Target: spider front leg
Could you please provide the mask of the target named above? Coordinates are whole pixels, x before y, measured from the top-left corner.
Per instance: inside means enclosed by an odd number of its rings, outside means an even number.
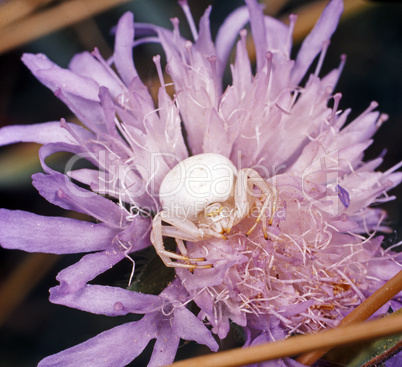
[[[272,225],[273,219],[277,210],[278,194],[276,187],[268,183],[253,169],[250,168],[241,170],[242,175],[239,174],[239,178],[242,178],[243,182],[241,183],[242,187],[249,189],[250,188],[248,184],[249,183],[256,186],[260,189],[261,193],[265,198],[260,208],[259,213],[257,217],[253,226],[249,230],[246,234],[248,236],[256,227],[261,220],[265,216],[265,212],[271,202],[271,214],[267,225]],[[263,230],[264,238],[267,239],[268,237],[267,230],[267,226],[264,220],[263,222]]]
[[[156,251],[164,263],[168,267],[180,267],[192,270],[196,268],[210,268],[213,266],[209,264],[203,265],[193,264],[192,262],[206,261],[206,258],[189,258],[183,240],[188,240],[194,242],[202,240],[202,232],[194,223],[184,218],[175,218],[165,211],[160,211],[154,218],[152,226],[151,241]],[[175,238],[177,244],[181,255],[170,251],[167,251],[164,246],[163,239],[164,235]],[[172,227],[164,226],[162,225],[162,221],[172,225]],[[172,261],[171,259],[181,260],[186,263]]]

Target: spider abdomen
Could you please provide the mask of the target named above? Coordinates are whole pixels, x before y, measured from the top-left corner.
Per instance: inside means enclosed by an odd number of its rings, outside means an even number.
[[[203,153],[188,158],[182,161],[173,168],[165,177],[161,183],[159,197],[163,209],[194,222],[197,220],[198,214],[204,210],[207,206],[213,203],[222,203],[228,200],[233,194],[233,186],[237,173],[237,169],[229,159],[219,154],[211,153]]]

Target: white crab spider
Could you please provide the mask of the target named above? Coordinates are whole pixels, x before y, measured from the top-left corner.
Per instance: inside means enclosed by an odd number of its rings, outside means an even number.
[[[189,157],[178,164],[166,175],[161,184],[159,193],[162,210],[156,214],[153,220],[151,236],[151,241],[161,259],[167,267],[182,267],[192,270],[196,268],[211,268],[212,264],[196,264],[206,258],[188,258],[184,241],[198,242],[213,237],[226,239],[225,234],[229,234],[233,226],[239,223],[255,209],[258,214],[253,225],[245,235],[249,235],[263,218],[270,203],[270,217],[268,224],[271,226],[276,209],[278,197],[276,188],[267,182],[253,169],[249,168],[237,170],[230,160],[220,154],[210,153],[205,153]],[[163,236],[175,238],[180,254],[168,251],[164,248]],[[267,222],[263,219],[262,224],[265,239],[267,237]],[[258,187],[260,193],[256,194],[253,190],[254,186]],[[163,221],[171,226],[161,225]]]

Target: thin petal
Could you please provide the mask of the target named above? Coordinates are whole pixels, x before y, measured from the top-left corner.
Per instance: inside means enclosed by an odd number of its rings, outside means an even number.
[[[76,142],[75,140],[68,131],[60,126],[60,122],[55,121],[53,122],[48,122],[30,125],[25,125],[7,126],[0,129],[0,145],[4,145],[22,142],[32,142],[41,144],[52,143],[66,143],[71,144]],[[84,140],[88,140],[93,138],[93,134],[87,130],[75,124],[68,123],[69,129],[72,129],[77,136]]]
[[[91,53],[87,52],[82,52],[74,56],[70,62],[69,66],[70,70],[81,76],[87,77],[91,79],[96,80],[99,85],[107,87],[111,92],[112,95],[116,98],[120,95],[124,86],[122,82],[115,73],[110,67],[108,68],[97,60]]]
[[[116,131],[115,124],[116,113],[112,97],[110,93],[108,88],[104,87],[100,87],[99,94],[99,98],[101,102],[102,107],[104,114],[104,118],[105,124],[107,128],[108,133],[112,136],[117,137],[118,135]]]
[[[350,145],[359,142],[364,142],[375,134],[378,130],[378,120],[381,114],[377,111],[376,111],[365,114],[363,114],[351,122],[345,127],[341,130],[340,135],[343,145]],[[346,141],[344,140],[349,139]]]
[[[212,335],[210,330],[208,330],[202,321],[197,318],[194,314],[184,307],[177,307],[174,312],[174,316],[173,325],[177,333],[182,339],[187,340],[193,340],[200,344],[203,344],[207,346],[213,351],[217,351],[219,347]]]
[[[64,90],[58,89],[55,94],[87,128],[94,132],[98,134],[103,133],[107,133],[107,129],[106,124],[104,120],[104,113],[101,105],[98,100],[94,101],[81,96],[78,96],[72,93],[69,93]]]
[[[88,282],[94,279],[95,277],[111,268],[117,263],[127,256],[130,252],[137,251],[151,245],[149,238],[150,223],[149,219],[137,216],[136,218],[133,218],[132,223],[127,229],[119,233],[114,239],[115,241],[108,247],[106,251],[86,255],[77,263],[61,271],[57,277],[60,283],[55,289],[54,293],[55,297],[59,297],[63,294],[75,292],[83,287]]]
[[[106,331],[82,343],[46,358],[39,363],[38,367],[91,367],[95,366],[100,367],[124,367],[140,354],[151,339],[148,332],[150,325],[146,318],[136,322],[127,323]]]
[[[285,57],[285,61],[289,59],[290,50],[291,46],[289,43],[289,27],[282,22],[272,17],[264,16],[264,23],[266,31],[268,50],[274,53],[274,61],[276,56]]]
[[[169,96],[164,88],[160,88],[158,95],[158,105],[159,109],[158,114],[159,119],[153,124],[152,129],[147,131],[149,136],[155,139],[157,152],[166,153],[166,160],[170,160],[169,153],[176,156],[181,160],[187,158],[188,154],[187,148],[184,141],[181,125],[179,110],[175,104]],[[178,164],[175,161],[173,165]]]
[[[148,217],[143,217],[138,215],[130,219],[132,223],[125,230],[121,231],[118,235],[118,241],[125,243],[127,253],[131,253],[152,245],[150,241],[151,219]]]
[[[172,32],[162,28],[157,28],[158,36],[166,54],[168,64],[167,69],[175,85],[176,93],[176,101],[180,108],[180,113],[188,135],[188,142],[194,155],[202,152],[202,139],[199,137],[204,135],[205,125],[205,116],[209,108],[217,104],[218,95],[212,74],[211,66],[207,58],[211,55],[205,55],[195,51],[190,45],[185,43],[176,30]],[[184,56],[189,53],[192,55],[191,60],[187,61]],[[193,72],[197,69],[197,73]]]
[[[56,277],[61,284],[52,289],[52,299],[56,300],[63,295],[76,292],[83,288],[86,284],[100,274],[111,268],[125,257],[123,249],[120,251],[114,251],[112,250],[89,254],[84,256],[80,261],[62,270]]]
[[[67,167],[71,168],[70,166],[75,164],[80,157],[82,156],[92,162],[90,163],[96,164],[96,161],[92,157],[92,155],[85,150],[84,147],[78,144],[77,145],[64,143],[49,143],[42,146],[39,151],[39,159],[41,163],[43,169],[46,173],[53,174],[58,172],[50,168],[46,163],[46,158],[55,153],[62,152],[67,152],[75,154],[75,157],[67,163]]]
[[[268,50],[267,40],[266,35],[266,29],[264,21],[264,16],[260,4],[255,0],[246,0],[250,14],[250,19],[251,29],[255,46],[256,54],[256,58],[257,72],[261,71],[266,64],[266,60],[265,55]]]
[[[170,320],[165,318],[165,320],[159,322],[157,332],[157,337],[149,363],[147,367],[153,367],[166,366],[171,364],[174,360],[180,342],[180,338],[177,334],[173,332]]]
[[[33,184],[38,190],[40,194],[52,203],[68,210],[72,210],[87,214],[115,228],[124,228],[128,224],[125,217],[128,213],[121,207],[110,200],[92,192],[81,188],[71,182],[66,175],[56,172],[49,175],[38,173],[33,175]]]
[[[95,81],[86,77],[80,76],[69,70],[61,68],[48,59],[45,55],[41,54],[33,55],[35,54],[23,54],[22,61],[41,82],[53,91],[55,91],[59,89],[72,94],[94,101],[98,101],[98,94],[99,86]]]
[[[125,172],[124,181],[121,183],[115,183],[115,174],[98,170],[86,169],[79,169],[65,173],[69,177],[91,187],[91,190],[99,194],[108,196],[121,201],[144,208],[148,208],[152,210],[156,210],[155,202],[152,199],[144,190],[140,190],[147,184],[133,171]]]
[[[40,216],[29,212],[0,209],[0,242],[2,247],[12,249],[19,249],[31,252],[42,252],[60,254],[76,253],[103,250],[109,246],[116,234],[116,230],[111,229],[104,225],[81,221],[69,218]]]
[[[322,49],[324,42],[329,40],[337,27],[343,8],[343,0],[332,0],[326,7],[320,17],[313,29],[303,42],[296,59],[295,65],[291,77],[292,81],[295,85],[299,83],[310,66],[312,62]]]
[[[221,103],[220,110],[224,112],[226,105],[229,105],[227,115],[230,117],[234,109],[238,104],[238,100],[243,98],[249,91],[252,86],[253,75],[252,74],[251,65],[247,49],[246,39],[247,31],[243,30],[240,34],[241,38],[238,42],[236,48],[236,56],[235,63],[231,67],[233,84],[233,87],[227,89],[224,96],[227,97],[234,93],[233,89],[236,90],[235,97],[227,98],[223,98]]]
[[[97,285],[91,285],[87,284],[83,288],[76,292],[63,293],[59,287],[50,288],[50,300],[52,303],[64,305],[69,307],[96,314],[101,314],[109,316],[116,316],[125,315],[129,313],[143,314],[154,311],[160,308],[161,302],[158,296],[134,292],[122,288]]]
[[[222,25],[219,29],[216,39],[215,43],[217,56],[220,62],[218,65],[219,69],[218,71],[218,75],[222,75],[234,43],[240,31],[248,22],[250,17],[248,8],[245,6],[239,8],[234,11],[227,17]]]
[[[133,62],[133,58],[134,26],[134,18],[132,12],[126,12],[120,19],[117,26],[116,31],[115,45],[114,54],[114,62],[121,78],[127,86],[129,85],[134,78],[138,76],[138,75]]]
[[[206,55],[215,55],[216,51],[215,50],[214,44],[211,37],[210,28],[210,14],[212,9],[210,5],[204,13],[200,20],[199,27],[199,31],[198,38],[195,45],[195,49],[199,52]]]
[[[400,351],[399,353],[395,355],[385,362],[385,366],[388,367],[398,367],[402,365],[402,354]]]
[[[209,119],[208,125],[205,132],[203,143],[203,152],[215,153],[223,155],[229,157],[230,153],[232,149],[232,144],[228,141],[228,137],[227,132],[225,128],[224,122],[217,113],[215,109],[211,110],[211,115]]]

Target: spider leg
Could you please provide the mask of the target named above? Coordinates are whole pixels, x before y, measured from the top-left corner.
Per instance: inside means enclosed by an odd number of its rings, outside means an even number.
[[[162,236],[166,236],[168,237],[175,238],[176,243],[180,252],[183,256],[179,257],[180,255],[175,254],[175,258],[187,261],[189,260],[192,261],[205,261],[205,258],[188,258],[187,255],[187,250],[184,244],[183,240],[192,241],[195,239],[184,232],[172,226],[162,226]]]
[[[262,229],[264,237],[267,241],[268,238],[267,223],[266,219],[265,221],[264,219],[262,222]],[[272,224],[271,222],[270,225]]]
[[[177,245],[180,252],[183,256],[187,257],[187,250],[185,246],[184,242],[181,238],[175,237],[175,240]],[[201,261],[203,260],[198,260]]]
[[[235,199],[236,219],[241,219],[246,217],[249,213],[250,209],[249,199],[249,195],[248,193],[252,190],[248,182],[248,176],[245,169],[243,169],[238,172],[238,175],[235,187],[235,193],[234,195]]]
[[[184,241],[197,242],[197,241],[194,237],[183,231],[171,225],[172,226],[162,226],[162,236],[170,237],[172,238],[184,240]],[[184,253],[180,250],[180,252]]]
[[[187,268],[191,270],[197,268],[211,268],[212,264],[201,265],[190,263],[192,262],[205,261],[205,258],[190,258],[186,256],[187,252],[183,243],[183,239],[195,242],[199,241],[203,239],[201,230],[187,219],[175,218],[165,211],[160,211],[154,218],[152,226],[151,241],[156,251],[164,263],[168,267],[180,267]],[[163,235],[167,235],[175,238],[180,252],[181,254],[174,253],[166,250],[163,241]],[[173,228],[161,225],[163,221],[174,226]],[[171,261],[171,259],[181,260],[186,263]]]
[[[249,181],[260,189],[265,198],[260,209],[259,213],[253,226],[249,230],[246,234],[248,236],[256,227],[261,220],[265,216],[265,212],[269,205],[272,198],[271,214],[267,225],[272,225],[273,219],[277,209],[278,195],[277,189],[272,185],[264,181],[264,179],[253,169],[244,169]],[[267,239],[268,237],[265,221],[263,221],[263,230],[264,238]]]
[[[233,226],[237,224],[244,218],[249,214],[250,208],[249,197],[248,193],[251,188],[248,183],[247,176],[243,170],[239,170],[236,182],[234,189],[234,207],[231,211],[227,225],[226,233],[230,233]]]

